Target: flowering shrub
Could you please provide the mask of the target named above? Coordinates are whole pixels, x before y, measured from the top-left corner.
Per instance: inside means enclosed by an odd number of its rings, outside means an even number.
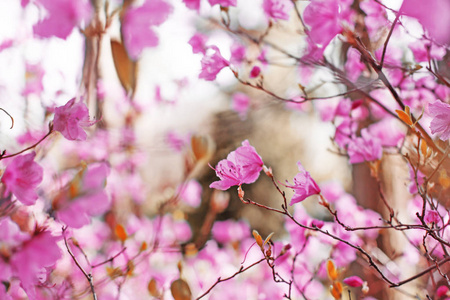
[[[255,1],[213,0],[74,1],[24,0],[0,5],[22,25],[0,43],[0,64],[12,73],[1,77],[1,113],[12,121],[10,131],[2,134],[0,197],[0,299],[274,299],[450,299],[450,200],[450,142],[449,24],[447,0],[405,0],[399,5],[377,0],[271,0]],[[203,90],[194,97],[208,97],[208,104],[216,100],[207,90],[213,85],[238,119],[239,142],[233,145],[225,130],[211,138],[212,128],[181,133],[171,128],[148,147],[141,142],[140,121],[185,111],[196,122],[203,113],[183,104],[187,92],[197,84]],[[158,59],[157,49],[165,47],[167,35],[157,33],[164,28],[177,37],[180,46],[174,46],[168,51],[175,69],[188,74],[193,67],[171,52],[179,48],[189,49],[189,60],[198,62],[197,82],[177,78],[163,86],[139,75],[152,55],[154,81],[163,78],[169,62]],[[339,173],[354,175],[350,184],[333,177],[333,167],[319,147],[346,161]],[[295,141],[290,132],[305,135],[305,149],[315,154],[304,160],[299,147],[281,148],[279,140]],[[291,156],[297,161],[298,173],[287,178],[277,161]],[[320,123],[328,127],[330,143],[317,143],[314,128]],[[269,147],[259,146],[256,136],[245,136],[245,124],[251,123]],[[70,67],[53,70],[60,56],[76,65],[69,73]],[[164,120],[145,128],[145,138],[151,137]],[[322,177],[313,165],[316,158],[329,174]],[[171,164],[153,156],[159,150],[170,157]],[[155,88],[153,100],[142,92],[153,83]],[[235,211],[245,208],[256,208],[250,217]],[[51,49],[64,45],[70,50],[53,55]],[[181,15],[189,16],[189,26],[180,25]],[[272,120],[289,119],[289,129]],[[275,128],[277,137],[263,132],[267,127]],[[268,216],[278,216],[281,224],[277,227]],[[307,120],[307,126],[297,126],[294,120]],[[14,73],[24,71],[22,84]],[[256,228],[254,218],[262,219],[263,225]],[[282,117],[271,119],[269,111]]]

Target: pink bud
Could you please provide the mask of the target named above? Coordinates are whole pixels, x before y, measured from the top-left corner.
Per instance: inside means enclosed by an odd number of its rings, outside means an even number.
[[[350,276],[352,277],[348,277],[343,280],[344,283],[351,287],[359,287],[363,285],[364,283],[364,282],[360,277],[356,276]]]
[[[259,66],[254,66],[251,71],[250,74],[250,78],[254,78],[258,77],[261,71],[261,70]]]
[[[449,289],[447,286],[441,286],[437,289],[436,294],[437,297],[442,297],[446,295],[448,293]]]

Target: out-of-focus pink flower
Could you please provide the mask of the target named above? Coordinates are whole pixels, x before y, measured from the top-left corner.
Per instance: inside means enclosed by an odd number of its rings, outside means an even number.
[[[232,98],[232,109],[238,113],[241,119],[245,119],[246,118],[250,103],[250,99],[246,94],[242,93],[235,93]]]
[[[217,165],[215,170],[217,175],[220,179],[220,181],[215,181],[209,187],[221,190],[226,190],[232,186],[239,186],[242,184],[249,184],[255,182],[258,178],[263,166],[263,162],[261,158],[254,148],[249,144],[248,140],[245,140],[240,147],[228,154],[227,159],[221,160]]]
[[[359,287],[363,285],[364,283],[364,282],[360,277],[356,276],[352,276],[345,278],[343,281],[345,284],[351,287]]]
[[[37,163],[33,161],[37,153],[33,152],[28,154],[17,156],[9,163],[0,181],[6,186],[6,193],[11,193],[21,202],[26,205],[33,205],[36,201],[38,197],[36,190],[37,187],[41,182],[43,178],[43,168]]]
[[[81,22],[85,22],[89,21],[92,11],[90,1],[82,0],[75,1],[69,0],[37,0],[36,2],[44,7],[47,11],[47,17],[33,26],[33,32],[38,36],[45,38],[55,36],[65,40],[72,31],[74,27],[78,26]]]
[[[55,108],[55,114],[53,123],[54,127],[53,126],[54,130],[59,131],[66,139],[71,140],[86,140],[87,135],[82,127],[86,127],[90,126],[95,123],[89,120],[89,112],[87,107],[84,103],[80,102],[75,102],[75,97],[67,102],[64,106],[62,106]]]
[[[186,7],[190,9],[199,11],[200,7],[200,0],[183,0],[184,4],[185,2]]]
[[[433,103],[429,105],[429,111],[432,118],[433,118],[430,124],[431,133],[439,135],[441,140],[445,141],[450,138],[450,105],[439,100],[438,100]]]
[[[442,17],[443,18],[438,17],[441,13],[450,11],[450,1],[446,0],[431,0],[427,1],[419,0],[404,0],[400,9],[400,13],[416,18],[423,26],[427,30],[431,37],[435,39],[438,43],[445,44],[450,44],[450,18]]]
[[[38,95],[42,92],[44,88],[43,87],[42,80],[44,76],[44,69],[39,65],[26,64],[26,75],[25,73],[26,82],[24,90],[22,91],[22,95],[26,96],[30,94],[34,94]]]
[[[213,238],[218,242],[223,244],[235,241],[241,241],[246,238],[250,236],[250,228],[248,224],[243,221],[239,221],[227,220],[225,221],[217,221],[215,222],[211,231]]]
[[[171,149],[175,150],[177,152],[181,152],[184,148],[189,142],[190,138],[190,134],[184,135],[182,135],[174,131],[169,131],[166,135],[165,139],[167,144],[169,145]]]
[[[151,27],[160,25],[166,20],[173,9],[172,6],[163,0],[146,0],[141,6],[135,7],[129,7],[124,14],[122,24],[122,31],[124,39],[124,43],[129,54],[132,59],[137,59],[145,47],[153,47],[157,46],[159,41],[157,35]]]
[[[193,53],[201,53],[206,54],[206,48],[207,50],[206,44],[208,37],[202,34],[198,33],[195,33],[188,42],[192,47]]]
[[[342,22],[349,18],[349,10],[347,5],[345,5],[338,0],[312,0],[309,5],[305,8],[303,16],[306,24],[310,26],[309,35],[310,38],[314,43],[322,45],[324,47],[338,34],[342,32]]]
[[[357,123],[355,122],[350,118],[345,118],[336,128],[336,130],[334,140],[337,143],[339,147],[344,148],[345,148],[345,146],[349,144],[356,131],[357,127]]]
[[[300,172],[294,177],[293,181],[293,185],[285,185],[294,190],[294,195],[291,200],[290,205],[300,202],[304,200],[311,195],[320,194],[321,190],[317,184],[312,178],[309,172],[306,171],[299,161],[297,164]]]
[[[289,19],[289,14],[293,7],[293,3],[289,0],[264,0],[263,4],[263,8],[264,12],[268,18],[287,20]]]
[[[446,53],[445,47],[440,47],[433,43],[429,41],[425,40],[418,40],[408,45],[413,53],[416,62],[427,62],[432,59],[442,60]]]
[[[56,242],[61,238],[52,235],[47,229],[36,234],[29,240],[23,243],[19,250],[13,254],[10,260],[13,272],[20,280],[23,287],[27,290],[32,290],[29,288],[38,282],[38,274],[45,274],[44,268],[53,266],[57,260],[61,258],[61,251]],[[28,295],[33,299],[32,295]]]
[[[362,72],[365,68],[364,62],[363,64],[360,59],[361,55],[360,54],[356,49],[352,48],[350,48],[347,53],[347,61],[345,65],[346,74],[351,81],[356,81]]]
[[[80,228],[90,222],[89,217],[104,213],[109,207],[110,203],[107,195],[104,189],[106,184],[106,177],[108,176],[110,168],[107,164],[103,163],[95,163],[83,168],[69,184],[68,189],[62,191],[53,201],[53,208],[56,212],[57,218],[67,225],[74,228]]]
[[[439,223],[441,219],[439,213],[437,211],[433,210],[428,210],[425,215],[424,219],[427,224],[433,223],[437,224]]]
[[[211,6],[218,4],[223,7],[236,6],[237,2],[237,0],[208,0]]]
[[[178,187],[178,192],[181,200],[188,205],[192,207],[197,207],[200,205],[201,201],[202,188],[200,184],[195,180],[191,180],[183,184]]]
[[[393,147],[398,146],[405,136],[405,132],[400,128],[399,124],[396,119],[392,118],[385,118],[380,121],[376,123],[369,126],[368,129],[369,133],[380,140],[382,146]]]
[[[225,59],[222,56],[219,49],[215,45],[210,47],[214,52],[211,54],[207,54],[203,57],[201,61],[202,69],[201,73],[199,74],[199,78],[209,81],[215,80],[217,75],[224,67],[229,66],[229,62]]]
[[[246,49],[242,44],[238,43],[233,43],[233,44],[230,49],[231,56],[230,57],[230,62],[233,64],[240,65],[246,58]]]
[[[0,45],[0,52],[13,46],[14,44],[14,40],[10,39],[5,39]]]
[[[258,66],[254,66],[251,70],[249,76],[250,78],[254,78],[258,77],[261,72],[261,68]]]
[[[370,134],[366,129],[361,130],[361,137],[357,137],[350,140],[347,151],[350,158],[349,162],[353,164],[360,163],[366,161],[372,161],[380,159],[382,157],[383,149],[380,140]]]
[[[449,291],[449,288],[447,286],[443,285],[441,286],[437,289],[436,294],[437,297],[441,297],[446,296]]]

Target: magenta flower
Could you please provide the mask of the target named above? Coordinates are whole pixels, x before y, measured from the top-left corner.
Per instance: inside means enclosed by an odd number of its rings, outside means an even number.
[[[304,9],[304,20],[306,24],[310,26],[309,36],[314,43],[322,45],[324,47],[338,34],[342,32],[342,27],[341,23],[346,20],[348,20],[349,14],[348,6],[338,0],[312,0],[308,6]]]
[[[182,201],[186,204],[192,207],[197,207],[201,204],[202,186],[195,180],[191,180],[189,181],[184,183],[180,185],[177,189],[177,193],[179,193],[179,196]]]
[[[430,114],[433,118],[430,124],[431,133],[439,135],[441,140],[445,141],[450,138],[450,105],[439,100],[438,100],[433,103],[429,105],[429,110]]]
[[[90,223],[89,216],[99,215],[103,213],[108,209],[110,204],[109,199],[104,189],[106,185],[106,178],[109,173],[109,166],[105,163],[94,163],[82,169],[69,184],[68,189],[62,191],[53,201],[53,208],[56,212],[57,218],[67,225],[74,228],[79,228]]]
[[[237,0],[208,0],[211,6],[218,4],[223,7],[236,6],[237,2]]]
[[[157,46],[159,41],[157,35],[151,27],[154,26],[161,25],[166,20],[173,9],[171,5],[162,0],[146,0],[141,6],[128,8],[124,15],[122,23],[122,31],[125,45],[129,55],[133,59],[137,59],[145,47],[153,47]]]
[[[183,0],[184,4],[185,2],[186,7],[190,9],[199,11],[200,7],[200,0]]]
[[[61,251],[56,242],[61,238],[52,235],[48,230],[45,230],[34,234],[34,235],[31,239],[23,243],[23,245],[12,256],[10,260],[13,272],[20,280],[22,285],[29,294],[34,289],[30,288],[34,285],[38,283],[38,274],[45,274],[44,268],[53,266],[56,262],[62,256]],[[32,298],[33,295],[28,295]]]
[[[66,139],[71,140],[86,140],[87,135],[82,127],[86,127],[90,126],[95,123],[89,120],[89,112],[87,107],[84,103],[80,102],[75,102],[75,98],[70,100],[63,106],[55,108],[55,114],[53,124],[55,130],[60,132]]]
[[[0,181],[6,186],[6,193],[11,193],[21,202],[26,205],[32,205],[37,201],[38,196],[35,190],[41,182],[43,178],[43,168],[37,163],[33,161],[37,153],[33,152],[28,154],[15,157],[8,165]]]
[[[192,36],[190,40],[188,42],[192,47],[193,53],[201,53],[206,54],[206,49],[207,49],[206,45],[207,39],[208,37],[202,34],[198,33],[196,33],[196,34]]]
[[[434,39],[439,43],[444,44],[450,44],[450,18],[442,18],[436,17],[446,10],[446,12],[450,11],[450,1],[446,0],[431,0],[427,1],[419,0],[404,0],[400,9],[401,13],[408,15],[417,19]]]
[[[218,73],[225,67],[229,66],[229,62],[221,56],[219,49],[215,45],[210,47],[215,53],[205,55],[201,60],[202,70],[200,74],[199,73],[199,78],[209,81],[215,80]]]
[[[258,178],[263,166],[263,162],[261,158],[254,148],[249,144],[248,140],[244,140],[241,147],[240,147],[228,154],[227,159],[221,160],[215,168],[216,174],[220,179],[220,181],[215,181],[209,187],[221,190],[226,190],[232,186],[239,186],[243,184],[249,184],[255,182]]]
[[[85,22],[89,21],[91,15],[92,9],[89,1],[83,0],[76,1],[68,0],[37,0],[37,3],[43,6],[47,11],[47,17],[33,26],[33,32],[38,36],[45,38],[55,36],[62,39],[66,39],[72,31],[74,27],[78,26],[81,22]]]
[[[360,277],[356,276],[352,276],[345,278],[343,281],[345,284],[351,287],[359,287],[363,285],[364,283],[364,282]]]
[[[292,10],[293,6],[292,2],[289,0],[264,0],[263,4],[263,8],[264,12],[268,18],[287,20],[289,19],[289,12]]]
[[[285,185],[294,190],[294,195],[291,200],[290,205],[300,202],[304,200],[311,195],[320,194],[321,190],[317,184],[312,178],[309,172],[306,171],[300,162],[297,163],[300,172],[294,177],[293,181],[294,181],[293,185]]]
[[[250,99],[246,94],[242,93],[235,93],[232,98],[232,109],[238,113],[241,119],[245,119],[250,105]]]
[[[379,139],[371,135],[366,128],[361,131],[361,137],[357,137],[350,140],[347,151],[350,158],[350,163],[354,164],[359,163],[366,161],[372,161],[380,159],[382,157],[383,149],[381,143]]]

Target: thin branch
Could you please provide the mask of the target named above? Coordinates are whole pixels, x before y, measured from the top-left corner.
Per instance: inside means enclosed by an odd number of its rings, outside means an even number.
[[[49,136],[53,133],[53,127],[54,126],[50,125],[50,128],[48,133],[37,142],[31,146],[28,147],[16,153],[8,155],[5,155],[1,154],[0,156],[0,160],[3,159],[13,157],[18,155],[29,150],[33,149],[37,146]]]
[[[7,114],[10,118],[11,119],[11,123],[12,123],[10,128],[11,130],[14,126],[14,119],[5,109],[1,108],[0,109],[1,110]]]

